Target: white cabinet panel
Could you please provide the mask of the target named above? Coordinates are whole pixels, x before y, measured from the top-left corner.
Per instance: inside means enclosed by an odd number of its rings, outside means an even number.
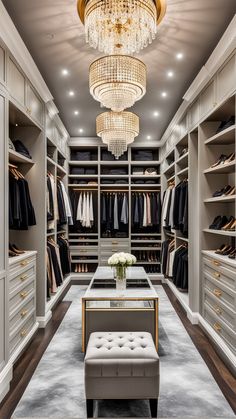
[[[194,127],[199,121],[199,100],[196,100],[191,107],[189,111],[189,127],[190,129]]]
[[[33,88],[29,85],[27,87],[27,109],[29,113],[32,117],[34,119],[41,125],[43,124],[43,111],[44,109],[42,101],[40,99],[35,92]]]
[[[18,68],[11,58],[9,58],[9,62],[8,69],[9,72],[8,77],[8,82],[10,93],[21,105],[25,106],[26,102],[26,80],[24,76]]]
[[[6,178],[7,176],[5,162],[6,159],[5,152],[6,141],[5,136],[5,98],[0,94],[0,166],[1,170],[0,183],[0,197],[1,195],[0,204],[0,212],[1,216],[0,231],[0,271],[4,271],[6,268],[5,264],[6,242],[6,226],[4,221],[6,212],[5,207],[5,202],[7,192],[6,189],[7,182]]]
[[[216,104],[215,84],[215,79],[213,79],[210,83],[205,89],[202,93],[200,99],[200,118],[202,118],[208,115],[209,112],[213,110],[213,109]]]
[[[53,141],[54,127],[52,119],[51,119],[48,114],[46,117],[46,137],[51,140]]]
[[[5,343],[5,320],[6,316],[5,309],[6,311],[5,302],[5,283],[6,279],[3,277],[4,278],[0,278],[0,371],[2,370],[6,362]]]
[[[0,45],[0,82],[6,83],[5,82],[6,79],[5,74],[5,58],[6,60],[5,52],[4,48]]]
[[[236,90],[236,56],[234,55],[219,71],[217,77],[217,97],[219,103],[221,101]]]

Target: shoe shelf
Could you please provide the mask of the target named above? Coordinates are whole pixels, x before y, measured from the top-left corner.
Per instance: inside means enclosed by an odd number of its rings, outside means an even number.
[[[180,177],[185,176],[189,173],[188,172],[189,168],[187,167],[183,169],[176,173],[176,176]]]
[[[210,257],[215,260],[219,261],[223,263],[226,263],[230,265],[236,269],[236,260],[234,260],[228,257],[227,255],[225,256],[217,254],[216,254],[214,250],[202,250],[202,254]]]
[[[227,231],[221,230],[207,229],[203,229],[203,232],[208,233],[219,235],[232,237],[236,237],[236,231]]]
[[[233,160],[233,161],[226,164],[221,164],[213,168],[209,168],[203,171],[205,172],[202,173],[207,174],[224,174],[236,172],[235,171],[236,160]]]
[[[17,163],[19,164],[21,163],[33,165],[36,163],[33,160],[26,157],[22,155],[22,154],[10,149],[9,150],[9,162],[13,163]]]
[[[180,166],[188,166],[188,160],[189,152],[186,152],[185,154],[180,157],[176,160],[176,164]]]
[[[171,163],[163,172],[163,173],[166,177],[167,176],[170,174],[172,174],[175,170],[175,162]]]
[[[132,239],[131,242],[132,243],[150,243],[152,244],[161,243],[161,240],[139,240],[141,239],[137,240]]]
[[[220,132],[209,138],[205,140],[205,145],[223,145],[234,144],[235,140],[235,135],[236,125],[233,125],[231,126],[225,130]]]
[[[230,196],[225,196],[215,197],[209,198],[204,200],[204,203],[218,203],[223,202],[221,203],[230,202],[235,202],[236,198],[236,195],[228,195]]]

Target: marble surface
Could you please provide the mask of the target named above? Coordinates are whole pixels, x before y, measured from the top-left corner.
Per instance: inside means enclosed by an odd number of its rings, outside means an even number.
[[[98,267],[83,298],[89,299],[100,298],[108,298],[112,299],[121,298],[130,298],[151,299],[158,298],[157,292],[152,285],[147,275],[142,267],[131,267],[127,268],[127,278],[134,279],[142,279],[144,278],[148,280],[150,288],[129,288],[125,290],[118,290],[115,288],[92,288],[92,283],[94,279],[109,279],[113,278],[113,269],[110,267]]]
[[[158,417],[166,418],[203,417],[212,418],[216,417],[227,418],[235,417],[233,412],[199,353],[192,342],[170,302],[162,286],[156,287],[160,300],[160,344],[159,348],[160,362],[160,393]],[[77,419],[86,417],[84,386],[83,355],[81,351],[81,298],[84,294],[86,288],[79,286],[72,286],[65,298],[66,301],[73,301],[56,333],[43,356],[33,376],[14,413],[12,418],[30,418]],[[148,403],[144,401],[102,401],[96,404],[95,415],[101,417],[149,417],[150,413]]]

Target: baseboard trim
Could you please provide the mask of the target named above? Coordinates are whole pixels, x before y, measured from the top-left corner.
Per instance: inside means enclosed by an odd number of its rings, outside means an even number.
[[[0,375],[0,402],[2,401],[8,392],[10,388],[10,383],[12,379],[13,375],[13,364],[10,362],[8,362],[1,372]]]
[[[45,328],[52,317],[52,311],[50,310],[44,315],[46,316],[37,316],[36,319],[39,325],[39,328]]]

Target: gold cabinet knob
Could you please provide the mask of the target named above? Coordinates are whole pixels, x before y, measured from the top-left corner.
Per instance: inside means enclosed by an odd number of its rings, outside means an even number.
[[[214,309],[215,312],[220,315],[222,314],[222,311],[220,307],[216,306]]]
[[[20,275],[20,280],[23,281],[25,281],[28,277],[28,275],[26,274],[21,276]]]
[[[25,329],[23,330],[22,330],[20,334],[22,336],[20,337],[25,337],[27,334],[27,330]]]
[[[21,266],[25,266],[29,264],[29,260],[23,260],[20,264]]]
[[[213,326],[213,327],[216,332],[220,332],[221,330],[221,325],[219,323],[215,323]]]
[[[118,245],[118,242],[116,241],[112,241],[112,245]]]
[[[221,266],[221,263],[219,261],[215,260],[213,260],[213,264],[216,266]]]
[[[21,292],[20,294],[21,298],[25,299],[28,295],[30,293],[28,292]]]
[[[214,272],[214,276],[217,278],[221,278],[219,277],[221,276],[219,272]]]
[[[24,317],[28,314],[29,310],[23,310],[21,313],[21,317],[23,318]]]
[[[220,298],[222,295],[222,291],[218,289],[214,289],[214,291],[213,292],[216,297]]]

